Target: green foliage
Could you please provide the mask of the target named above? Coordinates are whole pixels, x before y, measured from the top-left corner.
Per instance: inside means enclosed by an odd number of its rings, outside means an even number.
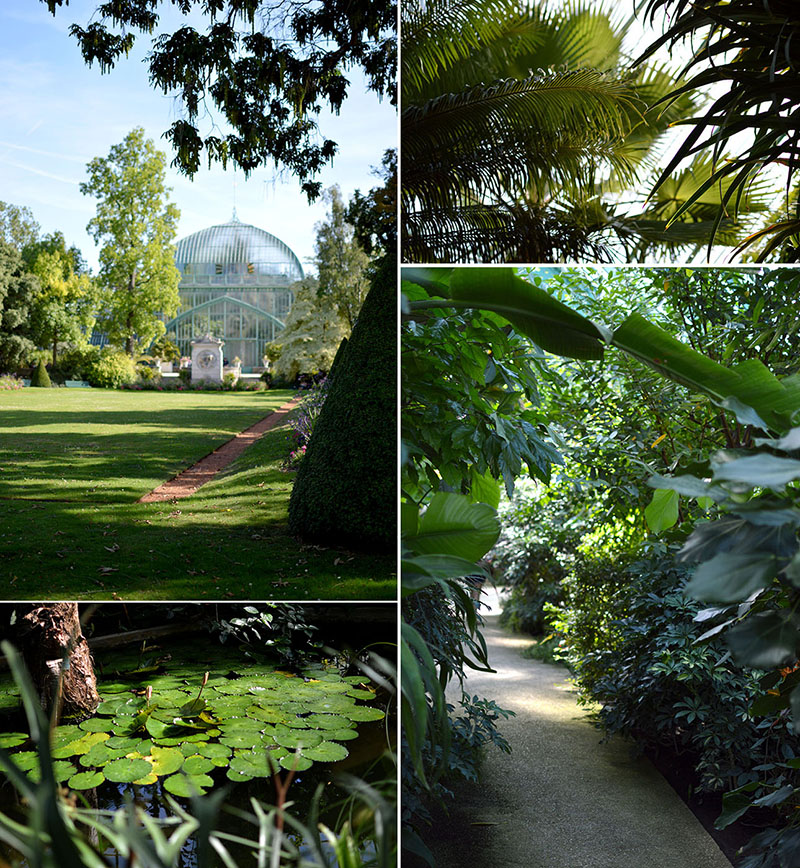
[[[153,357],[162,361],[171,362],[175,363],[180,361],[181,355],[178,347],[171,338],[175,338],[173,333],[171,337],[167,335],[162,335],[154,340],[150,347],[149,352]]]
[[[678,255],[706,244],[726,188],[704,187],[703,196],[692,198],[686,214],[674,221],[676,209],[693,196],[711,172],[703,156],[647,202],[636,189],[652,187],[669,127],[696,109],[698,97],[667,64],[640,65],[631,75],[625,43],[626,30],[612,3],[565,2],[528,4],[524,9],[507,0],[471,0],[467,3],[406,1],[403,5],[405,43],[402,55],[404,259],[411,262],[526,262],[646,260],[663,253]],[[743,238],[754,214],[767,209],[773,192],[763,183],[745,189],[736,220],[727,214],[720,225],[718,243],[734,244]],[[672,91],[677,97],[667,105],[653,106]]]
[[[57,364],[59,343],[81,344],[90,333],[95,321],[97,299],[95,285],[88,273],[79,250],[74,246],[67,249],[63,233],[57,232],[28,245],[23,252],[23,257],[29,269],[39,280],[39,290],[34,299],[31,314],[31,335],[38,345],[52,348],[52,364]]]
[[[667,105],[681,97],[686,87],[700,88],[713,95],[700,115],[681,118],[681,123],[691,127],[675,154],[664,167],[657,185],[663,184],[683,161],[698,152],[708,154],[713,170],[676,213],[677,217],[708,192],[722,186],[726,189],[708,238],[708,250],[715,242],[719,222],[738,209],[751,186],[777,165],[786,169],[787,211],[785,217],[744,242],[743,248],[766,235],[768,242],[759,255],[760,259],[779,257],[787,261],[797,261],[800,232],[800,206],[796,194],[797,180],[795,158],[799,73],[792,46],[800,31],[800,15],[792,3],[759,5],[747,0],[710,0],[698,6],[683,0],[647,0],[644,14],[669,13],[667,30],[643,54],[644,59],[662,46],[691,41],[692,55],[686,69],[693,74],[687,85],[672,89],[661,101]],[[723,153],[724,148],[734,141],[734,157]]]
[[[323,193],[323,199],[329,206],[326,222],[316,224],[315,260],[319,279],[318,294],[330,299],[342,319],[346,321],[351,332],[369,288],[368,264],[370,260],[356,238],[354,228],[347,219],[345,207],[338,184]]]
[[[16,206],[10,203],[0,201],[0,240],[16,248],[18,252],[22,252],[28,246],[35,243],[39,237],[40,227],[33,214],[29,208]]]
[[[31,379],[31,386],[40,387],[45,387],[49,388],[52,385],[45,365],[43,361],[40,361],[35,370]]]
[[[20,253],[11,245],[4,241],[0,241],[0,371],[11,373],[20,367],[34,348],[34,343],[28,338],[30,309],[39,286],[37,279],[26,270]]]
[[[108,347],[103,349],[98,357],[89,363],[86,373],[86,378],[90,385],[100,388],[120,388],[135,381],[137,376],[136,366],[133,360],[127,353]]]
[[[232,163],[247,174],[261,165],[276,163],[298,177],[310,200],[319,196],[321,184],[312,180],[338,152],[336,142],[321,137],[316,118],[323,109],[338,113],[348,94],[349,82],[344,72],[356,66],[365,74],[369,89],[394,100],[396,93],[396,3],[372,2],[355,6],[342,0],[311,7],[300,4],[285,9],[255,0],[233,0],[224,7],[195,0],[180,5],[164,4],[181,25],[172,33],[161,32],[159,3],[127,0],[115,4],[113,17],[101,17],[84,27],[74,24],[69,28],[88,64],[96,62],[105,73],[133,48],[137,32],[153,36],[147,60],[152,87],[180,100],[181,116],[164,135],[175,149],[174,165],[192,177],[198,170],[204,155],[208,162]],[[230,131],[221,134],[215,123],[204,137],[197,126],[208,104],[223,118]],[[63,0],[44,0],[53,14]]]
[[[68,347],[59,353],[56,364],[51,367],[51,376],[60,383],[66,380],[87,380],[92,365],[100,359],[101,349],[93,345],[83,344],[81,345]]]
[[[86,228],[96,242],[103,244],[99,254],[101,296],[99,300],[100,324],[107,332],[111,341],[125,346],[126,352],[132,356],[137,345],[147,345],[165,332],[163,317],[172,317],[179,306],[178,286],[180,275],[174,263],[174,241],[180,212],[168,199],[169,190],[166,186],[165,157],[145,135],[142,127],[131,130],[122,143],[113,146],[106,158],[95,157],[87,166],[89,180],[80,184],[81,193],[98,199],[96,214]]]
[[[330,370],[340,342],[349,335],[347,320],[342,317],[332,296],[322,292],[318,280],[312,277],[294,283],[291,287],[294,297],[292,308],[278,339],[266,345],[266,353],[273,363],[271,371],[274,377],[289,384],[294,384],[300,375]]]
[[[337,368],[293,487],[289,508],[289,528],[305,540],[319,543],[388,550],[396,546],[396,367],[396,279],[394,258],[389,254],[380,267]]]

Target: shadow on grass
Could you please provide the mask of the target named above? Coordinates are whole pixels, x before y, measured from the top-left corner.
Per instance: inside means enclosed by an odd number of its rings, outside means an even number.
[[[6,599],[135,599],[395,599],[395,555],[377,556],[301,544],[288,533],[286,516],[293,475],[279,469],[287,448],[285,427],[271,430],[220,475],[190,498],[164,503],[41,503],[21,500],[0,502],[0,591]]]

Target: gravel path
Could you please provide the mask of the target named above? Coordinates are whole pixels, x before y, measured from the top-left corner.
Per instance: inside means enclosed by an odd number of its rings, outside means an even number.
[[[731,868],[730,862],[666,781],[645,758],[633,758],[629,745],[618,738],[600,745],[601,733],[590,724],[585,710],[577,706],[565,669],[522,658],[519,652],[531,641],[504,632],[498,625],[496,612],[487,616],[485,633],[495,674],[471,672],[465,688],[471,694],[494,699],[502,707],[515,711],[517,716],[500,722],[500,729],[513,747],[511,755],[487,748],[480,784],[459,788],[449,818],[431,833],[438,868],[687,868]]]
[[[218,472],[226,467],[267,431],[277,426],[298,403],[300,399],[295,397],[278,408],[269,415],[245,430],[237,434],[230,440],[192,466],[138,499],[143,503],[175,500],[185,498],[193,494],[203,485],[210,481]]]

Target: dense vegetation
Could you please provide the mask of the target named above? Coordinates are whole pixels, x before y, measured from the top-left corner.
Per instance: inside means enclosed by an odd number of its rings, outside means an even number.
[[[404,260],[408,262],[467,262],[684,261],[693,255],[741,254],[782,261],[797,260],[796,101],[797,60],[793,50],[799,23],[793,4],[714,0],[697,5],[683,0],[651,0],[627,11],[613,3],[571,2],[517,4],[506,0],[471,0],[465,3],[404,1],[402,9],[406,39],[402,55]]]
[[[554,654],[569,663],[585,698],[602,703],[598,721],[609,731],[633,735],[647,748],[677,750],[691,758],[697,789],[724,793],[721,828],[754,807],[772,809],[771,824],[751,840],[744,866],[791,865],[800,836],[794,811],[800,745],[793,720],[798,718],[797,536],[798,418],[800,411],[796,301],[800,277],[792,271],[659,269],[544,271],[499,269],[407,270],[404,351],[404,433],[408,459],[404,473],[405,612],[410,674],[429,691],[427,700],[405,684],[408,706],[428,711],[422,725],[407,732],[409,806],[404,819],[424,840],[426,805],[442,792],[443,773],[475,774],[460,758],[458,718],[448,718],[437,686],[462,673],[468,657],[485,666],[476,615],[462,577],[481,571],[476,563],[498,538],[499,479],[510,498],[500,509],[501,534],[490,558],[513,591],[504,617],[510,625],[540,635],[536,654]],[[500,709],[487,706],[481,723],[488,742]],[[428,616],[417,617],[425,593]],[[464,652],[454,640],[470,637]]]

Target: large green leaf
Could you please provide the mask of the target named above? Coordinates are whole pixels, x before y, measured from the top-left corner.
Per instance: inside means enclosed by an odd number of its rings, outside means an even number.
[[[675,525],[679,514],[679,496],[677,491],[666,489],[657,489],[653,494],[652,500],[644,510],[645,517],[648,527],[655,533],[659,533]]]
[[[425,512],[420,516],[416,535],[405,538],[406,545],[419,554],[442,554],[455,556],[471,562],[478,561],[496,542],[500,529],[496,512],[486,504],[470,502],[465,496],[452,493],[438,492],[432,499]]]
[[[800,379],[797,375],[778,380],[759,360],[753,359],[728,369],[682,343],[657,326],[637,314],[632,314],[613,333],[613,344],[668,377],[710,397],[720,405],[732,396],[745,406],[753,408],[771,429],[782,432],[789,429],[795,416],[800,410]]]
[[[583,359],[601,359],[603,355],[605,334],[598,326],[536,286],[520,277],[510,268],[458,268],[453,271],[450,281],[450,296],[453,300],[470,303],[479,308],[491,310],[504,316],[517,331],[529,337],[542,349],[560,356]]]
[[[765,612],[752,615],[729,630],[726,638],[735,658],[740,664],[762,669],[769,669],[784,665],[795,658],[800,634],[795,624],[780,612]]]
[[[776,558],[768,553],[734,554],[724,552],[703,563],[696,569],[692,578],[687,587],[689,594],[696,599],[705,602],[730,603],[743,601],[753,593],[767,586],[778,572],[778,564]]]
[[[755,487],[774,488],[782,489],[786,484],[800,477],[800,461],[774,456],[765,453],[736,459],[726,462],[715,468],[714,475],[714,481],[733,481],[742,482]]]

